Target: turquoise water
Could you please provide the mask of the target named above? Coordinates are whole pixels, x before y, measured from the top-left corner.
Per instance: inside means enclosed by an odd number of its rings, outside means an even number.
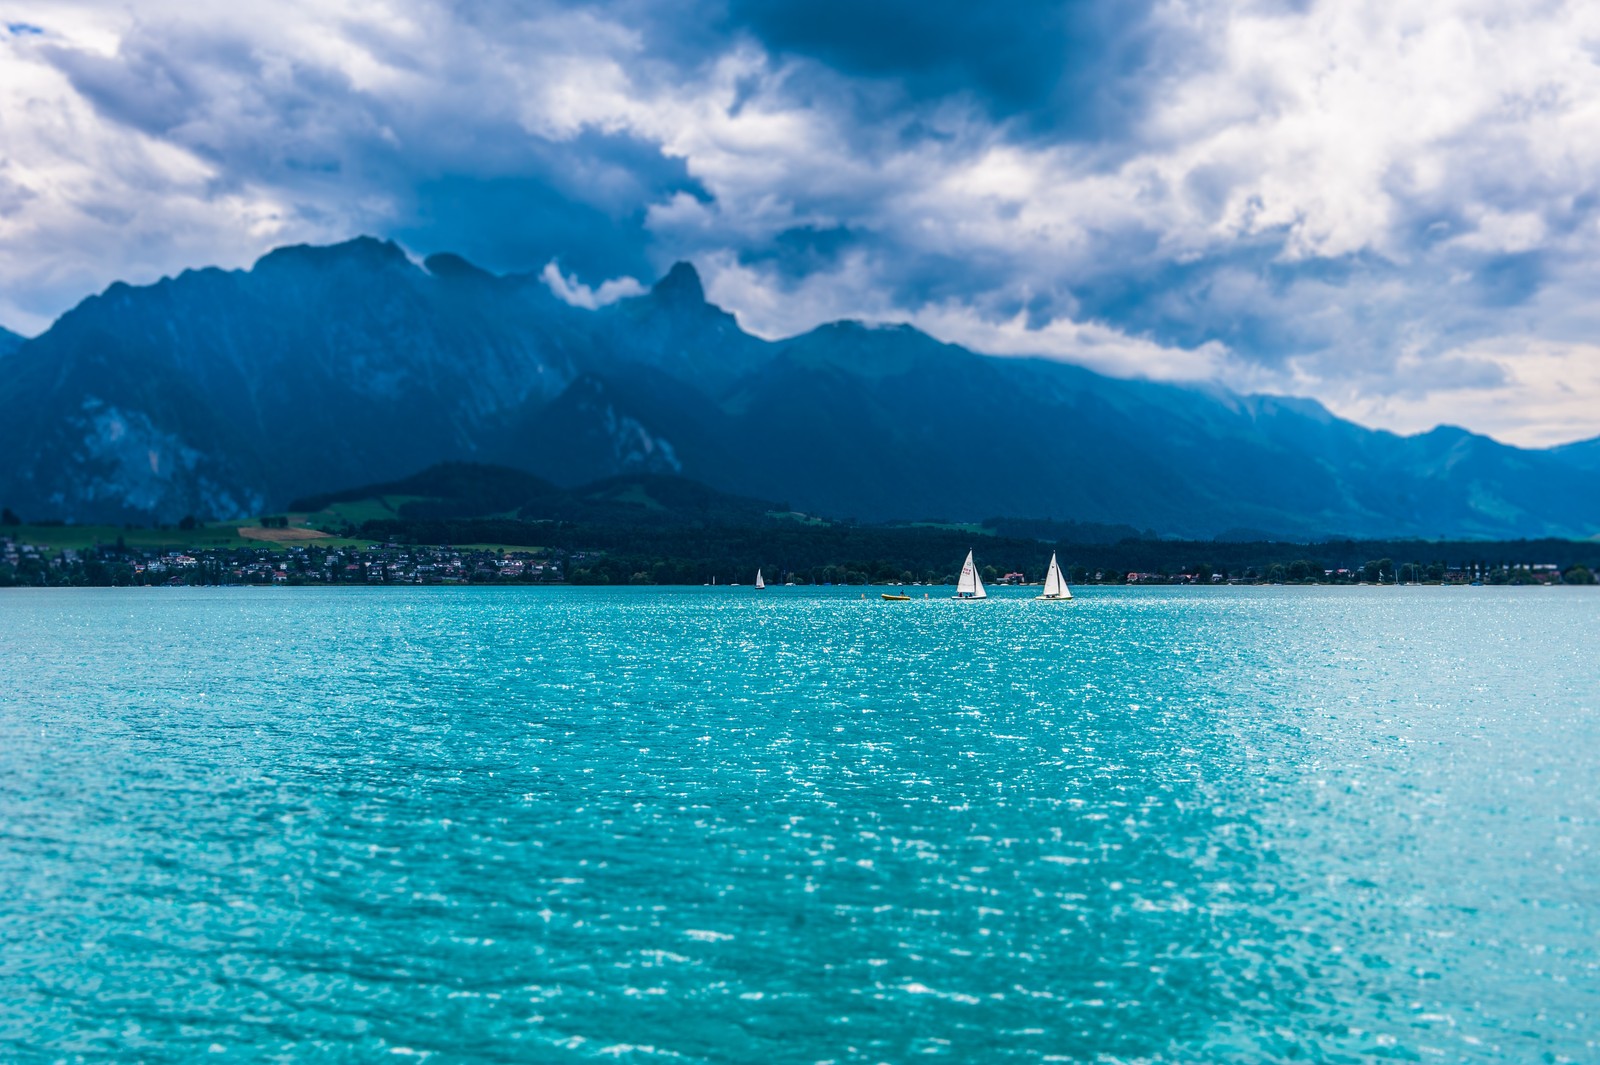
[[[358,589],[12,591],[0,595],[0,1060],[885,1062],[1387,1060],[1511,1062],[1600,1061],[1600,596],[1585,589],[1084,589],[1075,604],[862,601],[856,589]]]

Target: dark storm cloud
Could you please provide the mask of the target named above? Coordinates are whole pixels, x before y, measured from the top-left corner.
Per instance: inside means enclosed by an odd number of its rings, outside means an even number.
[[[347,72],[307,57],[273,57],[231,28],[137,23],[112,55],[53,45],[44,54],[101,113],[143,133],[175,142],[216,165],[216,192],[264,182],[286,190],[295,213],[316,221],[332,189],[385,196],[397,206],[386,231],[423,251],[454,250],[498,269],[530,269],[556,257],[587,283],[624,273],[647,277],[665,261],[695,248],[661,249],[647,222],[648,208],[681,191],[707,203],[715,198],[681,160],[636,134],[584,132],[556,141],[527,131],[469,49],[495,45],[513,50],[540,33],[540,19],[578,15],[608,20],[636,31],[640,45],[627,57],[629,73],[640,85],[662,87],[702,70],[742,42],[755,41],[772,55],[767,78],[752,77],[733,102],[821,109],[841,116],[836,132],[864,159],[951,141],[954,135],[928,108],[956,99],[1032,141],[1096,137],[1112,143],[1141,102],[1142,71],[1157,41],[1147,3],[1027,3],[992,9],[950,3],[774,4],[710,0],[673,9],[624,1],[597,5],[453,4],[440,58],[424,65],[411,42],[377,24],[350,29],[352,41],[387,66],[442,82],[433,98],[399,98],[355,84]],[[973,287],[1002,283],[1012,270],[973,250],[896,255],[893,237],[874,221],[893,216],[893,189],[786,187],[781,177],[773,188],[810,220],[733,248],[742,261],[784,285],[855,250],[885,263],[884,293],[904,305],[968,295]]]
[[[649,253],[655,241],[646,224],[646,206],[679,193],[704,201],[710,197],[688,174],[683,160],[664,156],[657,147],[630,136],[587,131],[562,144],[522,135],[523,151],[501,175],[451,174],[418,179],[408,185],[408,205],[391,233],[421,253],[452,251],[483,267],[502,272],[528,271],[557,258],[564,272],[591,286],[620,275],[652,280],[656,270]]]
[[[484,267],[501,272],[527,271],[557,258],[565,272],[590,285],[622,275],[652,280],[656,269],[651,254],[655,241],[645,222],[647,205],[679,193],[704,201],[709,194],[688,175],[682,160],[665,157],[654,146],[625,135],[587,132],[561,145],[536,139],[527,145],[527,153],[501,175],[470,174],[412,175],[405,187],[405,206],[390,232],[418,252],[453,251]]]
[[[822,229],[812,226],[803,226],[782,231],[763,247],[740,249],[738,261],[747,266],[770,269],[789,280],[799,280],[819,272],[835,268],[843,252],[861,245],[863,237],[843,225]]]
[[[268,70],[268,60],[237,37],[222,33],[181,33],[141,26],[112,57],[56,46],[44,54],[103,115],[148,134],[177,142],[217,166],[217,192],[263,182],[289,190],[298,211],[313,219],[330,187],[384,196],[396,205],[386,230],[421,252],[455,251],[496,270],[533,270],[555,257],[582,281],[595,283],[624,273],[650,277],[646,207],[678,192],[704,199],[708,193],[688,175],[684,160],[663,155],[660,146],[624,132],[583,131],[557,141],[518,125],[505,100],[470,113],[475,79],[470,55],[448,66],[457,81],[431,99],[400,99],[356,86],[344,72],[311,61],[289,61]],[[416,66],[412,56],[383,34],[366,34],[360,41],[387,64],[403,70]],[[228,102],[225,114],[216,109],[219,96]]]
[[[1034,0],[989,5],[949,0],[883,0],[874,4],[847,0],[817,0],[804,4],[730,0],[724,25],[753,35],[777,53],[804,55],[848,75],[899,80],[917,100],[967,95],[995,120],[1020,120],[1032,133],[1051,138],[1120,137],[1153,84],[1146,75],[1163,39],[1150,20],[1151,0],[1045,2]]]

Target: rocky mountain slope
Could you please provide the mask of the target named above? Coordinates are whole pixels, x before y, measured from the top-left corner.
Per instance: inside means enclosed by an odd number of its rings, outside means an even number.
[[[624,473],[670,473],[814,513],[862,518],[971,520],[1000,515],[1133,524],[1179,535],[1588,536],[1600,530],[1600,493],[1591,449],[1521,450],[1454,428],[1404,438],[1341,421],[1315,402],[1111,378],[1051,360],[984,357],[905,328],[838,322],[778,343],[751,336],[706,299],[692,267],[680,263],[649,293],[591,312],[560,302],[536,276],[493,276],[452,255],[414,263],[395,245],[366,238],[331,247],[280,248],[245,271],[197,270],[138,289],[119,283],[68,312],[47,333],[0,352],[0,501],[29,517],[143,521],[256,513],[343,486],[398,479],[439,461],[497,462],[570,486]]]

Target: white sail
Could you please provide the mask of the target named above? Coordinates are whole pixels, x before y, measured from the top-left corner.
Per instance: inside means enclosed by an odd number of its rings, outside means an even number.
[[[760,569],[758,569],[754,584],[754,586],[757,590],[764,589],[766,586]]]
[[[986,598],[986,592],[978,575],[975,566],[972,553],[970,550],[962,569],[958,582],[956,598],[966,598],[979,599]]]
[[[1072,595],[1066,585],[1059,567],[1056,556],[1053,552],[1043,589],[1039,599],[1071,599]]]

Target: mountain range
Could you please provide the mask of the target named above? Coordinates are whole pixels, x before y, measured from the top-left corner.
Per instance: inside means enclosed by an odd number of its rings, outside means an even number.
[[[498,462],[569,487],[620,474],[670,474],[810,513],[860,519],[970,521],[999,516],[1132,524],[1173,536],[1589,537],[1600,531],[1600,441],[1533,451],[1448,426],[1410,437],[1360,427],[1307,400],[1102,376],[1056,360],[983,356],[906,327],[837,322],[780,342],[754,337],[706,298],[694,267],[679,262],[649,292],[592,311],[562,302],[537,274],[494,275],[448,253],[416,262],[395,244],[364,237],[337,246],[278,248],[246,270],[199,269],[140,288],[121,283],[85,300],[32,340],[0,334],[0,502],[33,519],[143,522],[256,514],[350,485],[400,479],[441,461]]]

